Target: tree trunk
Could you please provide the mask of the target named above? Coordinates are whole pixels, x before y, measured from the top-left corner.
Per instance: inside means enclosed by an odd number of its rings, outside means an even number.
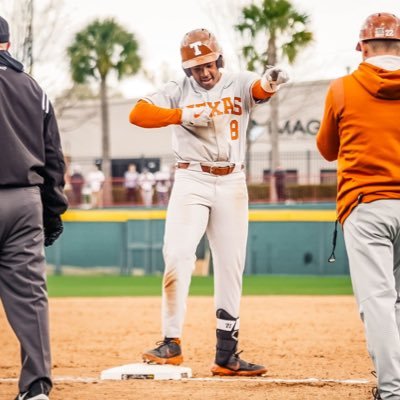
[[[270,202],[277,203],[277,194],[275,184],[275,179],[274,174],[280,162],[279,159],[279,129],[278,125],[279,119],[279,105],[278,94],[275,94],[270,101],[271,112],[270,117],[270,125],[269,123],[270,131],[271,156],[270,173]],[[267,55],[269,64],[275,66],[277,61],[276,40],[276,32],[271,30],[270,35],[268,42]]]
[[[33,66],[34,62],[33,57],[33,44],[34,40],[33,35],[34,6],[33,0],[28,0],[26,4],[25,3],[27,16],[26,29],[26,36],[23,43],[23,61],[25,68],[26,72],[31,75],[33,74]]]
[[[106,78],[102,77],[100,85],[101,114],[102,128],[102,169],[105,176],[104,188],[103,193],[103,199],[104,205],[108,206],[112,204],[112,184],[111,163],[110,156],[109,119],[109,115],[107,95],[107,91]]]
[[[275,184],[275,179],[274,174],[276,170],[279,165],[279,128],[278,124],[279,118],[279,101],[278,96],[276,93],[270,100],[271,113],[270,116],[270,125],[269,123],[270,131],[271,156],[270,173],[270,202],[276,203],[277,199],[277,196]]]

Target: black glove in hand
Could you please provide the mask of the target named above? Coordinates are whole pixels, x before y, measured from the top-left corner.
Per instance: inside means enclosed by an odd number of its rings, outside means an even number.
[[[63,231],[63,224],[60,216],[44,216],[44,234],[45,240],[44,245],[47,247],[52,245],[55,241],[60,236]]]

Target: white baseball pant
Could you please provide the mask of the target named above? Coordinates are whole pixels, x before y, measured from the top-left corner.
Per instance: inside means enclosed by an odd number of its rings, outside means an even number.
[[[186,169],[177,169],[173,188],[167,212],[167,216],[163,250],[165,265],[162,308],[163,334],[166,337],[181,337],[191,276],[195,266],[195,253],[199,242],[206,231],[209,242],[213,259],[214,275],[214,298],[216,310],[222,308],[235,318],[239,316],[240,301],[242,288],[242,278],[245,262],[248,227],[248,196],[245,175],[242,171],[223,176],[216,176],[203,172],[193,171]]]

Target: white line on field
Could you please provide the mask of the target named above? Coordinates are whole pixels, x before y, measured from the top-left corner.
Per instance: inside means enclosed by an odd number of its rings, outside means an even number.
[[[305,378],[307,379],[282,379],[262,378],[256,377],[252,378],[240,377],[220,378],[201,377],[195,378],[182,379],[186,381],[197,381],[220,382],[233,382],[237,381],[246,382],[257,382],[291,384],[301,384],[324,383],[333,383],[353,385],[360,385],[369,384],[370,381],[363,379],[347,379],[343,380],[333,379]],[[72,382],[95,383],[102,381],[98,378],[84,377],[61,376],[52,378],[54,382]],[[18,379],[14,378],[0,378],[0,383],[4,382],[17,382]]]
[[[259,382],[274,383],[291,383],[295,384],[319,383],[329,383],[352,384],[366,384],[371,383],[367,380],[363,379],[350,379],[346,380],[326,379],[313,378],[299,379],[283,379],[261,378],[256,377],[250,378],[239,377],[235,378],[191,378],[188,380],[205,381],[221,381],[225,382],[234,381]]]
[[[53,380],[55,382],[75,382],[92,383],[96,383],[100,381],[101,380],[97,378],[83,377],[63,376],[58,376],[60,377],[54,377]],[[16,382],[19,380],[16,378],[0,378],[0,383],[4,382]]]

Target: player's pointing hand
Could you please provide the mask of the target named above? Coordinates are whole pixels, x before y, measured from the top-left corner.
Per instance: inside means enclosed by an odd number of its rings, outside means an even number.
[[[271,93],[275,92],[279,89],[280,85],[289,81],[289,76],[287,72],[280,67],[268,66],[266,70],[261,79],[261,87],[267,92]]]

